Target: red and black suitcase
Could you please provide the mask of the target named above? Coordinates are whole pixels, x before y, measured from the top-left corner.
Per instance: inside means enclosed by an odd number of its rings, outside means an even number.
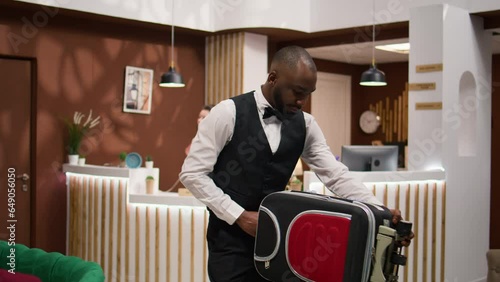
[[[260,205],[254,255],[255,266],[261,276],[271,281],[331,281],[336,282],[397,281],[397,268],[394,264],[405,264],[405,258],[396,253],[395,240],[399,239],[395,229],[390,227],[392,216],[391,212],[384,207],[322,195],[299,192],[277,192],[267,196]]]

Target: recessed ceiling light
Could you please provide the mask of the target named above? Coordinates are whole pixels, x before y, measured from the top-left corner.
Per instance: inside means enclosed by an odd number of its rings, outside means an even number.
[[[410,44],[408,43],[400,43],[396,44],[392,44],[376,46],[375,48],[377,49],[386,51],[399,53],[404,54],[408,54],[410,49]]]

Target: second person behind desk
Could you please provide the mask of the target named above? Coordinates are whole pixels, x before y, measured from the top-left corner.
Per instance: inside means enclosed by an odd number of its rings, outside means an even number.
[[[211,105],[204,105],[200,111],[198,117],[197,122],[198,126],[202,120],[209,114],[212,107]],[[186,147],[185,152],[185,154],[188,155],[190,150],[191,144],[191,143]]]

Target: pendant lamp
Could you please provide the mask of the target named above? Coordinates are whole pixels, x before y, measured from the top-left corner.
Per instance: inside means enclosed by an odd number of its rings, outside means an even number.
[[[375,0],[373,0],[373,9],[372,13],[373,15],[372,38],[372,63],[370,67],[367,71],[363,72],[361,76],[360,85],[365,86],[383,86],[387,85],[385,78],[385,73],[377,69],[375,61],[375,4]]]
[[[175,87],[179,88],[185,86],[182,76],[177,71],[176,73],[174,62],[174,0],[172,0],[172,12],[171,35],[171,63],[168,72],[164,73],[161,77],[161,80],[159,84],[160,87]]]

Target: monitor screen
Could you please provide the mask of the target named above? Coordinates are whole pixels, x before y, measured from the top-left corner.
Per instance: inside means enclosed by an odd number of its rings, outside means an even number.
[[[345,165],[352,171],[396,171],[398,167],[398,146],[375,146],[353,145],[343,145],[341,152],[341,162]]]

